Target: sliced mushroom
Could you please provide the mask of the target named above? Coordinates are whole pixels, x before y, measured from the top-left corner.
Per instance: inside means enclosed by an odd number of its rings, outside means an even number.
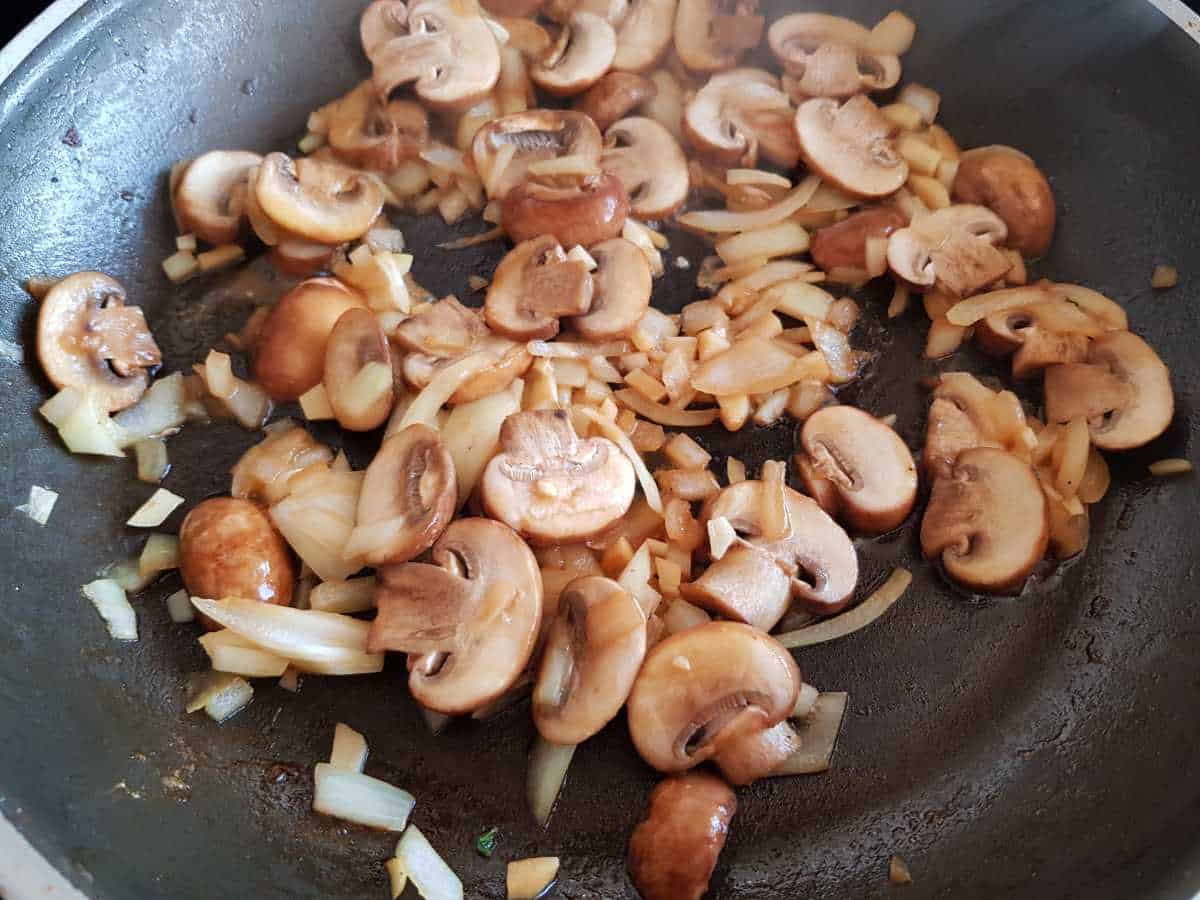
[[[1056,205],[1053,192],[1045,176],[1031,159],[1018,151],[1002,146],[992,146],[969,151],[961,156],[953,187],[953,196],[958,202],[988,207],[1004,221],[1008,230],[1006,245],[1028,257],[1040,257],[1050,249],[1056,224]]]
[[[254,378],[277,402],[291,402],[323,380],[328,338],[340,316],[349,309],[365,307],[364,299],[335,278],[315,278],[301,283],[281,299],[271,310],[263,324],[255,345],[252,366]]]
[[[576,11],[562,28],[559,38],[549,54],[529,70],[530,78],[538,87],[555,96],[572,96],[583,92],[599,81],[611,66],[617,49],[615,30],[607,20],[590,12]]]
[[[380,50],[391,41],[408,33],[408,11],[404,0],[372,0],[360,16],[360,39],[365,54],[373,63]]]
[[[652,285],[651,271],[645,255],[638,246],[623,238],[613,238],[591,247],[590,252],[598,267],[592,274],[593,294],[588,314],[571,319],[572,328],[589,341],[602,342],[628,337],[649,308]]]
[[[290,237],[283,237],[272,247],[268,259],[280,272],[306,278],[328,269],[336,248],[332,246]]]
[[[457,110],[468,108],[483,99],[497,83],[500,70],[500,55],[495,36],[473,0],[419,0],[408,9],[407,34],[391,38],[379,48],[372,58],[374,83],[379,96],[388,97],[401,85],[412,83],[417,97],[438,109]]]
[[[842,221],[820,229],[813,236],[810,250],[814,263],[826,273],[841,268],[867,270],[866,247],[869,238],[886,238],[896,230],[905,227],[907,221],[899,211],[891,206],[877,206],[853,213]]]
[[[501,226],[516,244],[544,236],[555,238],[566,247],[587,246],[621,235],[629,210],[629,197],[620,180],[613,173],[579,178],[553,178],[546,182],[528,179],[506,195],[501,206]]]
[[[675,51],[683,65],[694,72],[716,72],[728,70],[736,66],[745,52],[757,46],[761,40],[765,24],[765,18],[756,14],[759,6],[758,0],[679,0],[674,25]]]
[[[808,97],[847,98],[863,92],[886,90],[897,85],[901,74],[901,64],[897,55],[872,51],[871,31],[850,19],[819,13],[795,13],[776,20],[768,30],[768,43],[785,70],[795,81],[798,93]]]
[[[581,316],[590,309],[593,295],[593,279],[585,263],[569,259],[554,236],[547,235],[520,243],[504,257],[496,270],[485,301],[484,313],[488,326],[515,340],[548,339],[558,334],[560,316]]]
[[[149,382],[149,370],[161,364],[161,353],[139,307],[125,305],[126,294],[122,285],[113,278],[98,272],[80,272],[60,280],[48,291],[39,308],[37,328],[37,355],[47,378],[58,388],[96,388],[106,411],[113,412],[132,406],[145,392]]]
[[[647,78],[630,72],[610,71],[597,83],[573,102],[574,109],[589,116],[601,131],[607,130],[609,126],[633,112],[644,103],[653,100],[657,95],[657,85]]]
[[[664,779],[652,790],[645,815],[630,837],[627,869],[642,900],[699,900],[707,892],[712,873],[726,841],[731,820],[738,807],[733,790],[718,777],[700,770]]]
[[[327,342],[323,380],[333,412],[340,426],[351,431],[370,431],[385,423],[390,413],[393,400],[390,353],[387,338],[375,315],[369,309],[352,308],[342,314],[331,331]],[[372,364],[383,377],[371,379],[370,374],[363,375]],[[371,380],[364,384],[364,377]]]
[[[854,528],[869,534],[881,534],[899,526],[913,509],[917,490],[917,471],[911,452],[894,430],[867,413],[850,406],[832,406],[818,411],[806,420],[800,436],[804,452],[800,469],[806,488],[831,515],[842,515]]]
[[[978,446],[961,452],[948,475],[936,479],[921,527],[921,547],[926,558],[940,560],[948,576],[969,589],[999,593],[1019,590],[1037,562],[1043,558],[1049,541],[1046,502],[1039,482],[1031,466],[1004,450]]]
[[[370,652],[393,650],[425,654],[409,656],[409,689],[420,706],[449,715],[468,714],[487,705],[509,690],[526,669],[534,648],[542,618],[542,585],[536,558],[515,532],[503,524],[480,518],[465,518],[452,522],[432,549],[436,566],[411,562],[381,570],[376,599],[378,613],[368,636]],[[424,652],[431,645],[445,650]]]
[[[253,185],[257,203],[274,224],[296,236],[318,243],[335,244],[360,238],[369,230],[382,209],[383,195],[379,184],[371,177],[340,165],[304,158],[294,161],[282,153],[271,153],[263,160]]]
[[[683,772],[710,759],[721,765],[721,743],[727,729],[736,723],[739,737],[771,729],[791,715],[802,683],[793,657],[770,636],[744,623],[713,621],[667,637],[650,650],[628,700],[628,721],[633,742],[646,763],[665,773]]]
[[[384,105],[369,79],[332,105],[329,115],[328,141],[335,154],[346,163],[358,167],[385,172],[393,171],[401,161],[415,157],[429,142],[429,128],[428,115],[420,105],[410,101],[396,100]]]
[[[810,169],[837,188],[856,197],[882,197],[892,194],[906,183],[909,172],[909,166],[896,150],[892,138],[896,128],[865,95],[857,95],[839,106],[836,100],[824,98],[811,99],[801,104],[796,112],[795,127],[801,155]]]
[[[973,447],[989,447],[1005,449],[1027,460],[1038,440],[1028,425],[1019,399],[1010,391],[994,391],[979,382],[973,375],[963,372],[953,372],[940,375],[931,403],[922,460],[927,473],[935,479],[947,476],[960,452]]]
[[[210,244],[219,245],[236,241],[242,229],[245,212],[245,196],[247,177],[263,161],[260,155],[246,151],[211,151],[200,156],[188,164],[172,190],[172,202],[181,233],[191,233]]]
[[[671,43],[677,4],[675,0],[632,0],[628,11],[616,27],[617,48],[611,66],[616,71],[641,73],[652,69],[666,52]]]
[[[632,117],[615,122],[605,133],[606,148],[601,157],[600,166],[607,173],[618,178],[629,197],[630,212],[640,220],[654,220],[666,218],[680,208],[686,200],[689,187],[687,160],[675,139],[667,129],[654,120],[643,117]]]
[[[1139,447],[1155,439],[1167,429],[1174,415],[1174,397],[1168,368],[1144,340],[1128,331],[1113,331],[1092,340],[1086,362],[1052,366],[1045,371],[1045,398],[1047,421],[1062,423],[1079,416],[1087,419],[1092,443],[1102,450],[1121,450]]]
[[[535,16],[544,4],[546,0],[481,0],[483,7],[497,16],[518,18]]]
[[[576,745],[594,735],[617,715],[627,698],[646,654],[646,620],[638,601],[613,580],[596,575],[581,577],[567,584],[560,595],[559,612],[547,636],[533,698],[533,720],[541,736],[558,745]]]
[[[776,77],[760,69],[742,68],[712,76],[706,85],[685,106],[683,125],[689,140],[698,151],[719,164],[733,166],[755,166],[761,148],[773,162],[788,167],[795,166],[799,158],[799,149],[792,123],[793,114],[790,98],[780,90]]]
[[[532,362],[532,357],[523,343],[488,333],[467,353],[456,356],[440,357],[419,353],[410,353],[405,356],[402,365],[402,372],[407,383],[418,391],[429,384],[438,371],[455,363],[469,355],[484,354],[494,360],[473,376],[452,394],[447,402],[451,405],[464,404],[502,391],[526,373]]]
[[[562,544],[589,539],[625,514],[632,503],[636,481],[633,466],[617,445],[605,438],[579,439],[565,410],[541,410],[517,413],[506,419],[500,434],[501,451],[488,463],[480,483],[482,505],[488,515],[506,523],[531,540],[551,544]]]
[[[536,162],[566,156],[577,157],[586,162],[598,162],[602,148],[602,136],[595,123],[584,113],[565,110],[535,109],[494,119],[476,132],[471,148],[474,165],[487,186],[489,197],[502,200],[512,190],[525,181],[529,166]],[[493,171],[504,153],[508,160],[500,172]],[[505,148],[512,146],[511,156]]]
[[[1003,221],[984,206],[957,204],[930,213],[912,222],[908,227],[895,231],[889,238],[887,257],[889,265],[897,276],[919,287],[933,287],[957,297],[966,297],[997,281],[1009,271],[1013,261],[995,246],[1005,240],[1007,229]]]
[[[441,535],[453,517],[457,504],[457,484],[454,463],[437,432],[423,424],[413,424],[385,440],[366,471],[356,513],[356,526],[346,545],[344,556],[363,559],[367,565],[378,566],[407,562],[430,548]]]
[[[729,486],[705,505],[701,518],[704,522],[723,516],[746,541],[741,552],[734,548],[712,564],[701,577],[683,589],[687,599],[720,615],[748,623],[767,631],[780,620],[793,598],[817,615],[835,614],[849,602],[858,578],[858,556],[846,532],[811,499],[785,487],[785,502],[789,532],[781,539],[772,542],[762,538],[761,512],[762,481],[745,481]],[[753,581],[744,580],[751,573],[757,573]]]

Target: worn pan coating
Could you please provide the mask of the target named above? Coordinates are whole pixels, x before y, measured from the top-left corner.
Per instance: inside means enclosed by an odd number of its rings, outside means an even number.
[[[863,545],[865,593],[897,562],[916,567],[914,590],[883,622],[840,643],[801,652],[800,667],[818,687],[850,691],[851,707],[832,771],[820,777],[763,782],[746,791],[712,890],[715,898],[891,897],[885,871],[892,852],[910,861],[914,898],[1190,898],[1199,886],[1200,758],[1197,573],[1200,509],[1194,480],[1150,481],[1146,462],[1193,450],[1200,322],[1200,166],[1200,48],[1147,2],[913,2],[905,4],[922,28],[906,73],[942,89],[944,120],[965,146],[1011,141],[1032,154],[1051,176],[1060,202],[1061,230],[1042,272],[1091,285],[1118,299],[1172,369],[1180,411],[1165,437],[1115,463],[1115,489],[1095,511],[1090,551],[1012,600],[960,597],[916,559],[914,530]],[[343,719],[370,737],[369,772],[410,788],[420,800],[414,818],[463,877],[470,897],[502,898],[504,859],[561,853],[563,898],[632,898],[623,868],[624,845],[655,776],[636,758],[621,720],[580,750],[549,830],[533,825],[523,800],[525,753],[533,728],[523,707],[486,724],[459,724],[431,739],[408,697],[397,666],[378,678],[309,679],[298,697],[261,682],[253,706],[222,727],[182,711],[186,677],[205,665],[190,629],[171,625],[161,600],[177,583],[158,583],[138,602],[142,642],[115,644],[77,589],[105,562],[132,552],[140,538],[120,524],[151,490],[132,481],[132,464],[69,457],[32,411],[49,391],[34,364],[0,359],[4,542],[0,546],[0,810],[89,895],[107,900],[384,896],[383,863],[395,839],[311,815],[310,766],[327,755],[334,722]],[[93,0],[48,39],[0,90],[0,336],[19,345],[31,338],[36,307],[20,290],[24,277],[98,267],[120,278],[149,313],[174,369],[189,363],[244,311],[238,287],[171,289],[157,265],[173,248],[163,175],[172,161],[213,147],[292,147],[309,111],[364,75],[355,32],[360,0]],[[887,332],[869,323],[863,340],[880,354],[856,399],[874,413],[898,412],[900,432],[915,448],[924,427],[920,376],[959,364],[918,362],[924,320],[912,314]],[[192,428],[170,442],[175,467],[165,485],[194,501],[228,487],[227,470],[253,438],[235,427]],[[417,276],[438,292],[463,291],[469,272],[490,273],[496,247],[449,255],[430,247],[446,230],[429,219],[402,225],[415,249]],[[715,441],[753,463],[791,448],[787,427]],[[50,525],[41,529],[14,511],[34,482],[62,493]],[[672,310],[692,298],[691,274],[670,267],[655,301]],[[1164,260],[1180,266],[1182,286],[1160,296],[1149,289],[1150,269]],[[499,824],[499,853],[488,862],[473,853],[474,836]],[[891,4],[858,0],[835,5],[872,22]]]

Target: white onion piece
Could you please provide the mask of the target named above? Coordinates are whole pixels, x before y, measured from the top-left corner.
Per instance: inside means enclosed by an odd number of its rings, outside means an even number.
[[[1191,473],[1194,469],[1193,465],[1190,460],[1179,458],[1168,458],[1153,462],[1148,467],[1148,472],[1157,477],[1173,476]]]
[[[229,719],[248,705],[253,696],[253,687],[241,677],[235,676],[222,688],[212,694],[204,705],[204,709],[207,715],[219,724]]]
[[[791,724],[799,740],[799,749],[772,771],[770,776],[813,774],[825,771],[829,768],[848,701],[848,694],[840,692],[820,694],[808,716],[799,720],[793,720]]]
[[[389,876],[391,896],[392,900],[399,900],[407,885],[408,878],[402,862],[393,856],[384,863]],[[504,145],[511,148],[511,145]]]
[[[805,206],[805,211],[818,212],[831,212],[850,209],[860,205],[862,201],[847,194],[826,183],[822,182]]]
[[[649,585],[653,569],[651,554],[651,545],[649,541],[643,541],[617,579],[618,583],[637,600],[645,616],[649,617],[656,609],[661,601],[661,594]]]
[[[39,414],[56,428],[61,428],[62,425],[78,407],[83,399],[83,390],[76,387],[68,387],[59,391],[39,407]]]
[[[843,637],[869,625],[882,615],[904,595],[912,580],[911,572],[903,568],[897,568],[875,592],[860,604],[843,613],[796,631],[775,636],[780,644],[788,649],[815,645]]]
[[[728,519],[722,516],[713,518],[708,521],[706,526],[710,550],[710,556],[713,561],[721,560],[730,546],[737,541],[738,535]]]
[[[33,484],[30,488],[29,499],[27,503],[15,507],[16,511],[23,513],[39,525],[45,526],[59,497],[58,493]]]
[[[647,502],[651,509],[661,514],[663,510],[662,500],[656,481],[627,435],[618,427],[588,407],[576,406],[575,411],[591,422],[602,435],[617,444],[633,465],[638,480],[641,486]]]
[[[721,210],[690,212],[678,217],[679,224],[689,228],[716,233],[746,231],[777,223],[793,215],[808,204],[821,184],[817,176],[809,176],[790,192],[775,203],[765,208],[748,212],[736,212]]]
[[[121,457],[125,455],[122,449],[128,442],[128,438],[122,430],[109,416],[99,399],[97,391],[86,388],[77,395],[78,402],[58,427],[60,436],[70,452],[79,454]]]
[[[111,637],[117,640],[128,641],[138,641],[136,613],[128,601],[124,589],[116,582],[110,579],[99,579],[83,586],[82,592],[91,602],[105,623]]]
[[[663,616],[663,620],[668,634],[674,634],[711,622],[711,616],[704,610],[680,598],[676,598],[668,606]]]
[[[169,470],[170,466],[166,443],[160,438],[148,438],[136,441],[133,445],[136,461],[138,480],[147,483],[156,484],[162,480]]]
[[[330,765],[336,768],[361,773],[365,765],[368,753],[368,747],[364,736],[359,732],[340,722],[336,724],[330,759]]]
[[[376,581],[373,576],[365,576],[344,581],[324,582],[315,586],[309,594],[309,605],[311,609],[328,612],[345,614],[366,611],[374,609],[374,601],[373,597]]]
[[[438,413],[456,391],[472,376],[485,368],[495,364],[496,360],[493,355],[485,353],[475,353],[441,370],[420,393],[416,396],[397,426],[396,430],[401,431],[413,424],[424,424],[435,430],[439,429]]]
[[[141,591],[155,580],[158,573],[143,575],[140,570],[140,557],[136,557],[107,565],[97,573],[99,577],[112,580],[119,584],[127,593],[136,593]]]
[[[826,320],[835,298],[828,292],[808,282],[794,279],[775,284],[765,291],[763,297],[774,310],[795,319],[800,320],[811,317]]]
[[[204,634],[198,640],[210,659],[213,670],[248,677],[281,677],[289,665],[287,659],[259,648],[243,638],[226,630]]]
[[[459,506],[465,503],[499,445],[499,433],[505,419],[520,410],[524,386],[523,379],[516,379],[509,389],[453,407],[441,429],[442,440],[454,463],[457,481]]]
[[[835,383],[843,383],[853,380],[858,374],[858,356],[850,346],[847,336],[835,327],[817,319],[809,317],[805,319],[815,346],[822,354],[828,366],[832,378]]]
[[[506,888],[507,900],[535,900],[542,895],[556,878],[560,867],[559,857],[535,857],[508,862],[506,873]]]
[[[623,389],[613,392],[616,401],[651,422],[671,427],[703,427],[715,423],[719,411],[713,408],[696,410],[682,409],[655,403],[633,389]]]
[[[132,527],[156,527],[168,518],[172,512],[185,502],[183,498],[169,491],[160,488],[127,520],[126,524]]]
[[[462,900],[464,895],[461,881],[432,846],[416,825],[408,827],[397,846],[395,856],[401,863],[409,879],[425,900]]]
[[[534,340],[527,343],[527,350],[533,357],[550,358],[571,358],[590,359],[594,357],[607,357],[623,355],[633,350],[632,344],[628,341],[621,340],[602,343],[595,343],[560,341],[547,342],[547,341]]]
[[[155,533],[150,535],[139,558],[138,563],[139,574],[145,577],[152,577],[163,571],[179,568],[180,562],[180,546],[178,537],[172,535]]]
[[[543,828],[547,824],[559,794],[576,747],[552,744],[538,735],[530,755],[527,788],[528,803],[536,820]]]
[[[784,176],[777,173],[759,169],[739,168],[726,170],[726,183],[730,185],[765,185],[790,189],[792,185],[791,181]]]
[[[382,781],[360,773],[339,768],[329,763],[319,763],[315,766],[313,807],[314,811],[358,824],[389,831],[403,831],[416,801],[408,792]]]
[[[343,551],[354,528],[357,506],[363,478],[363,472],[337,472],[317,469],[312,476],[296,475],[288,482],[290,494],[270,508],[270,517],[285,539],[307,565],[324,581],[338,581],[347,579],[362,567],[361,561],[345,558]]]
[[[180,589],[167,597],[165,601],[169,616],[173,622],[180,624],[192,622],[195,618],[195,613],[186,589]]]

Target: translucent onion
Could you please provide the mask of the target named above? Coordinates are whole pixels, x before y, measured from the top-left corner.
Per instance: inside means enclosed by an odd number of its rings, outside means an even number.
[[[912,580],[911,572],[902,568],[896,568],[881,587],[860,604],[840,614],[799,630],[775,636],[780,644],[788,649],[815,645],[844,637],[871,624],[882,615],[904,595]]]
[[[148,483],[156,484],[162,480],[169,470],[170,466],[166,443],[161,439],[149,438],[136,441],[133,445],[136,460],[138,480]]]
[[[775,284],[763,293],[763,298],[771,304],[771,309],[795,319],[800,320],[811,318],[826,320],[834,303],[834,297],[828,292],[810,283],[798,279]]]
[[[416,825],[408,828],[397,845],[396,855],[409,879],[425,900],[462,900],[464,895],[461,881],[434,849]]]
[[[227,720],[246,707],[253,697],[253,688],[249,682],[238,676],[234,676],[217,690],[213,691],[207,699],[203,707],[207,715],[219,724]]]
[[[851,347],[845,334],[833,326],[814,318],[805,319],[816,347],[822,354],[828,366],[832,378],[835,383],[845,383],[857,377],[859,366],[859,356]]]
[[[335,472],[319,467],[292,478],[290,495],[270,508],[270,516],[280,532],[305,563],[324,581],[338,581],[347,579],[362,567],[362,561],[344,558],[343,550],[355,526],[357,506],[363,476],[363,472]]]
[[[44,417],[51,419],[51,415],[57,416],[67,403],[71,404],[69,413],[62,417],[57,425],[60,436],[69,451],[78,454],[124,457],[123,447],[129,443],[128,438],[117,424],[109,417],[97,390],[89,388],[77,391],[68,387],[40,409]]]
[[[556,879],[560,866],[559,857],[538,857],[512,861],[508,863],[506,873],[506,888],[507,900],[537,900]]]
[[[413,424],[424,424],[435,430],[439,429],[438,413],[456,391],[473,375],[495,364],[495,357],[486,353],[475,353],[442,369],[414,399],[395,429],[399,431]]]
[[[828,770],[848,702],[848,693],[820,693],[809,716],[799,720],[793,720],[791,724],[799,739],[800,748],[772,772],[770,777],[790,775],[814,774]]]
[[[516,379],[509,389],[455,407],[450,411],[441,430],[442,440],[454,463],[458,490],[458,500],[460,507],[471,494],[484,469],[499,446],[499,434],[505,418],[520,410],[524,384],[523,379]]]
[[[180,428],[188,419],[203,415],[203,408],[191,395],[181,374],[175,373],[165,377],[155,380],[137,404],[117,414],[113,420],[121,429],[124,439],[129,445],[144,439],[165,436]]]
[[[653,614],[661,601],[661,595],[649,584],[653,570],[650,539],[642,542],[616,580],[628,592],[637,600],[644,614],[648,617]]]
[[[147,578],[152,578],[160,572],[178,568],[180,564],[180,547],[179,538],[173,535],[156,533],[149,536],[138,561],[138,570],[140,575]]]
[[[408,792],[382,781],[360,773],[339,768],[329,763],[317,763],[314,772],[313,810],[319,813],[381,830],[398,832],[404,830],[415,803],[413,796]],[[405,868],[412,875],[412,869],[406,864]]]
[[[782,221],[806,206],[820,186],[820,178],[810,175],[785,196],[766,208],[747,212],[733,212],[725,210],[690,212],[678,217],[679,224],[689,228],[716,233],[725,233],[746,231],[771,225]]]
[[[346,614],[371,610],[375,607],[373,597],[376,581],[372,575],[341,581],[329,581],[316,585],[309,594],[309,607],[315,610],[334,613]]]
[[[343,770],[361,773],[365,765],[368,753],[368,747],[364,736],[359,732],[340,722],[336,724],[330,759],[330,765]]]
[[[125,591],[116,581],[109,579],[99,579],[83,586],[82,591],[85,597],[90,600],[105,623],[110,635],[113,639],[125,641],[138,641],[136,612],[128,601]]]
[[[576,747],[552,744],[538,735],[530,755],[527,786],[527,796],[531,811],[539,825],[546,827],[559,794]]]
[[[206,633],[197,640],[208,655],[214,671],[223,672],[249,677],[281,677],[289,665],[287,659],[262,649],[236,634],[227,630]]]
[[[195,613],[189,595],[185,589],[180,589],[167,597],[165,601],[169,616],[173,622],[180,624],[192,622],[195,618]]]
[[[60,494],[37,485],[31,485],[28,502],[16,507],[16,511],[23,513],[36,523],[43,526],[47,523]]]
[[[1151,474],[1158,477],[1173,476],[1191,473],[1195,468],[1190,460],[1179,458],[1168,458],[1151,463],[1148,468]]]
[[[767,393],[792,384],[812,375],[811,366],[769,339],[753,338],[736,342],[730,349],[699,364],[693,374],[691,384],[694,389],[717,397]]]
[[[665,426],[678,428],[707,426],[716,421],[718,414],[717,409],[687,410],[651,402],[639,393],[631,389],[623,389],[614,392],[614,396],[618,402],[649,421]]]

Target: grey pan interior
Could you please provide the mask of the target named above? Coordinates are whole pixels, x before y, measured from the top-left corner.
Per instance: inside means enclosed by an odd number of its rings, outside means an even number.
[[[888,855],[904,855],[916,875],[906,897],[1185,898],[1200,888],[1196,837],[1200,820],[1200,676],[1195,661],[1200,506],[1192,479],[1153,483],[1144,475],[1147,461],[1193,450],[1200,220],[1200,48],[1141,0],[1061,3],[915,1],[904,6],[922,27],[907,74],[942,89],[944,120],[965,146],[1010,141],[1034,155],[1050,175],[1060,200],[1061,232],[1041,272],[1091,285],[1120,300],[1174,372],[1179,416],[1162,440],[1115,463],[1116,487],[1095,514],[1087,557],[1041,578],[1021,598],[983,601],[959,596],[916,559],[913,529],[862,546],[865,593],[897,562],[919,573],[913,591],[885,621],[840,643],[803,652],[800,667],[816,685],[851,692],[851,709],[832,772],[817,778],[764,783],[747,790],[711,893],[714,898],[885,897]],[[415,819],[463,877],[470,897],[503,897],[503,859],[550,852],[564,856],[561,897],[632,898],[623,870],[624,843],[654,778],[631,750],[622,720],[580,750],[550,829],[539,830],[524,811],[523,774],[531,726],[524,708],[431,739],[408,698],[399,666],[374,679],[309,679],[299,697],[262,683],[252,707],[222,727],[182,713],[185,677],[204,663],[192,632],[169,624],[161,599],[178,585],[164,580],[139,601],[142,642],[114,645],[77,589],[104,563],[133,551],[140,539],[120,524],[150,490],[131,481],[131,465],[69,457],[31,413],[49,392],[34,364],[0,358],[3,543],[0,547],[0,810],[87,893],[95,898],[382,897],[393,838],[312,816],[310,766],[326,756],[334,722],[344,720],[368,734],[373,754],[367,771],[409,788],[420,798]],[[120,278],[149,312],[175,368],[187,365],[245,310],[235,283],[173,291],[157,269],[173,237],[162,178],[171,161],[214,147],[291,147],[310,109],[350,87],[364,72],[354,36],[360,1],[91,0],[36,50],[0,90],[0,337],[20,345],[30,337],[35,307],[20,290],[26,276],[98,267]],[[916,447],[924,425],[918,376],[962,363],[989,370],[969,354],[949,365],[915,362],[924,327],[915,314],[884,334],[869,324],[860,338],[882,354],[856,400],[876,413],[898,412],[902,434]],[[226,470],[253,438],[232,427],[190,430],[170,443],[176,467],[165,484],[194,501],[227,488]],[[430,246],[445,229],[401,222],[417,250],[417,277],[439,292],[463,291],[468,272],[490,273],[495,247],[449,257]],[[791,446],[789,428],[709,442],[754,462]],[[35,482],[61,492],[58,509],[44,530],[13,511]],[[670,310],[691,299],[689,276],[672,269],[655,300]],[[1161,260],[1179,265],[1184,284],[1163,296],[1150,293],[1149,272]],[[500,852],[489,862],[473,854],[476,833],[500,825]],[[890,4],[853,0],[838,9],[872,21]],[[800,2],[768,11],[823,8]]]

